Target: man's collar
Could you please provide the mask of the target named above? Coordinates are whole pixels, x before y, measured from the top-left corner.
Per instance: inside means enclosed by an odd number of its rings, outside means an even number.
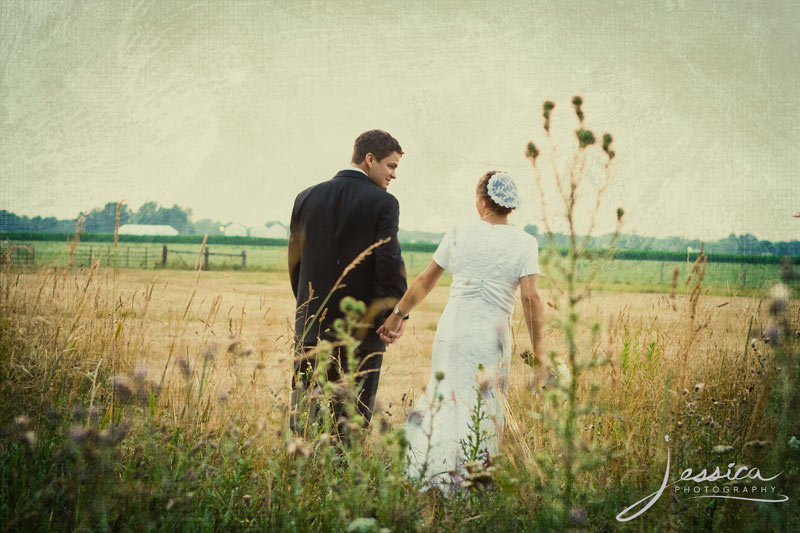
[[[362,170],[358,168],[353,167],[349,167],[336,172],[338,173],[334,176],[335,178],[342,177],[346,177],[353,178],[361,180],[371,181],[368,175]]]
[[[359,167],[351,166],[341,170],[347,170],[359,172],[363,174],[368,177],[368,174]]]

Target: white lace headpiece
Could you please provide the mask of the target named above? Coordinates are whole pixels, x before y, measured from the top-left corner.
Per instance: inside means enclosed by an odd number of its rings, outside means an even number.
[[[508,208],[517,208],[519,204],[519,194],[515,182],[509,174],[503,173],[496,173],[489,178],[487,185],[488,194],[493,201],[499,205]]]

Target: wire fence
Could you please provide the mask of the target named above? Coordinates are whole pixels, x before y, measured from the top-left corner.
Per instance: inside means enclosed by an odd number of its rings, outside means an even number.
[[[0,245],[0,264],[5,268],[31,269],[43,266],[86,268],[96,263],[100,266],[125,269],[236,270],[286,272],[288,267],[288,251],[286,247],[268,246],[207,245],[202,249],[196,244],[181,244],[121,243],[115,248],[112,243],[79,243],[73,246],[71,242],[36,242],[2,241]],[[642,289],[671,286],[674,281],[682,285],[692,267],[690,261],[658,261],[635,259],[612,259],[595,264],[594,260],[588,260],[578,265],[578,282],[584,281],[595,269],[599,268],[595,282],[636,286]],[[770,264],[728,263],[712,263],[708,262],[704,284],[728,287],[767,287],[779,280],[794,279],[793,286],[798,286],[796,274],[787,278],[785,266]],[[407,276],[411,279],[425,269],[432,259],[432,253],[428,252],[403,250],[403,255]]]

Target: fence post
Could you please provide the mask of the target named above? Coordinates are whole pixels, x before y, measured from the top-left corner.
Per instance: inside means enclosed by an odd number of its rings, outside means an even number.
[[[204,250],[204,260],[202,269],[204,270],[208,270],[209,268],[209,249],[207,246]]]
[[[663,284],[663,278],[664,262],[661,262],[660,267],[659,284]]]
[[[144,268],[146,271],[147,267],[148,261],[147,247],[145,247],[144,252]]]
[[[126,268],[129,268],[130,247],[131,246],[129,246],[127,247],[126,248]]]
[[[31,255],[30,253],[31,261],[31,265],[34,269],[36,267],[35,254],[35,245],[33,244],[31,244]]]
[[[241,254],[242,258],[242,267],[243,269],[246,268],[246,252],[244,249]]]
[[[165,268],[167,264],[167,256],[168,252],[167,245],[163,245],[162,252],[162,268]]]
[[[88,267],[90,267],[90,269],[93,262],[93,250],[91,246],[89,252],[89,256]]]
[[[743,275],[742,286],[746,286],[747,280],[747,268],[745,267],[743,271]]]

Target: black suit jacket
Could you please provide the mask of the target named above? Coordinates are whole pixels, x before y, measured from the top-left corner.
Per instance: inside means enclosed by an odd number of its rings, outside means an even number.
[[[350,296],[364,302],[368,309],[364,320],[370,327],[360,330],[361,349],[372,352],[385,351],[385,346],[375,331],[407,288],[405,269],[398,240],[399,204],[395,197],[375,184],[362,172],[355,170],[342,170],[331,179],[304,190],[296,198],[291,217],[289,247],[289,269],[292,288],[296,297],[297,311],[295,327],[296,341],[308,346],[316,344],[318,339],[337,340],[331,331],[334,319],[344,316],[339,307],[342,297]],[[340,287],[333,292],[324,309],[320,309],[320,305],[333,288],[336,281],[348,265],[362,252],[376,242],[388,237],[390,241],[378,247],[345,276]],[[306,326],[315,316],[311,328],[303,335]],[[310,301],[310,289],[314,291]]]

